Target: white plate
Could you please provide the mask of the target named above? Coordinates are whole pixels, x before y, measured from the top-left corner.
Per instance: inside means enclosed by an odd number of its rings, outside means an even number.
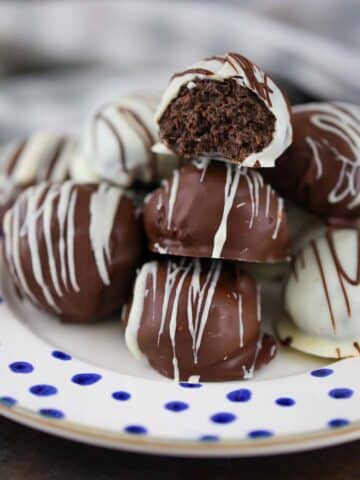
[[[321,360],[282,348],[274,361],[258,373],[253,381],[201,385],[197,388],[188,388],[162,378],[157,373],[133,359],[126,350],[119,319],[92,326],[65,326],[27,304],[20,304],[13,296],[9,285],[4,284],[0,312],[0,414],[43,431],[91,444],[141,452],[199,456],[238,456],[280,453],[331,445],[360,437],[360,361],[356,359],[342,361],[328,366]],[[56,117],[59,125],[79,125],[84,111],[108,98],[110,92],[114,91],[114,77],[104,79],[79,77],[50,81],[17,82],[4,87],[0,93],[0,104],[4,107],[0,116],[0,131],[28,131],[48,124],[48,119]],[[267,322],[277,318],[280,313],[279,288],[271,288],[265,294],[263,310],[268,311]],[[118,94],[129,92],[129,84],[134,91],[143,88],[142,78],[134,77],[116,81]],[[10,128],[6,112],[16,112],[21,104],[22,114],[13,115],[18,119]],[[159,76],[148,75],[148,90],[159,86]],[[92,384],[80,385],[72,380],[76,374],[97,374],[79,377],[84,381],[94,380]],[[62,98],[72,98],[71,102],[54,116]],[[74,84],[83,86],[82,95],[75,103]],[[54,358],[54,351],[61,351],[72,357]],[[176,401],[175,405],[180,411],[168,410],[167,403]],[[330,373],[326,376],[314,376],[313,371],[323,369],[317,375]],[[117,395],[118,399],[113,398],[113,392],[124,392]],[[276,403],[279,398],[289,399]],[[188,408],[181,410],[184,402]]]
[[[0,413],[12,419],[50,433],[72,439],[97,445],[142,452],[192,456],[251,455],[281,453],[335,444],[360,437],[360,414],[359,403],[360,381],[358,359],[345,360],[325,367],[322,361],[281,348],[277,358],[260,372],[254,380],[211,384],[199,384],[191,388],[186,384],[178,384],[161,377],[147,366],[139,363],[130,356],[125,347],[119,319],[92,326],[65,326],[53,318],[37,310],[26,302],[20,302],[3,275],[2,282],[3,301],[0,305]],[[266,294],[269,305],[279,304],[279,293],[272,287]],[[272,307],[272,316],[278,315]]]

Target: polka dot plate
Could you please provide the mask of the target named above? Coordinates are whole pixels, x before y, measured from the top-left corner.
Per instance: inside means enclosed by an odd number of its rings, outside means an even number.
[[[241,456],[282,453],[320,447],[360,438],[360,359],[349,359],[329,365],[324,361],[282,347],[272,363],[257,373],[254,380],[212,384],[178,384],[163,378],[151,369],[132,358],[125,346],[123,333],[118,318],[93,326],[62,325],[55,319],[16,299],[9,285],[2,279],[0,287],[0,414],[34,428],[70,439],[100,446],[157,454],[204,456]],[[0,133],[8,129],[11,136],[57,121],[52,127],[81,124],[84,113],[103,102],[112,91],[128,93],[130,84],[133,91],[143,89],[143,78],[135,76],[122,82],[120,77],[93,80],[76,79],[72,73],[67,80],[19,82],[1,86],[0,99],[9,108],[1,111]],[[278,289],[274,287],[264,292],[265,322],[270,323],[281,315]],[[161,80],[158,74],[146,77],[149,90],[158,88]],[[14,115],[13,129],[9,129],[9,111]],[[162,78],[164,84],[169,76],[167,71]],[[67,104],[63,98],[72,99]]]
[[[130,356],[125,347],[119,318],[94,326],[66,326],[16,298],[9,285],[3,277],[0,311],[0,414],[45,432],[96,445],[142,452],[192,456],[249,455],[280,453],[335,444],[360,437],[360,392],[359,359],[350,359],[329,365],[317,359],[281,348],[277,358],[252,380],[221,383],[176,383],[163,378],[146,365],[140,364]],[[268,294],[273,306],[275,293],[271,290]],[[278,315],[273,309],[271,316]]]

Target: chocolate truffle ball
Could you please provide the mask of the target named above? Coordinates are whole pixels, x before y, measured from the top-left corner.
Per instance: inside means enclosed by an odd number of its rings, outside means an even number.
[[[65,180],[68,176],[69,172],[69,166],[75,153],[77,144],[76,140],[70,137],[50,132],[40,131],[23,140],[17,140],[13,141],[1,148],[0,153],[0,223],[2,223],[3,217],[7,209],[13,204],[19,193],[29,186],[45,181],[58,182]]]
[[[267,169],[263,172],[266,179],[282,194],[309,211],[326,219],[354,219],[360,216],[360,108],[350,104],[338,103],[315,103],[300,105],[293,108],[292,117],[294,132],[294,141],[292,145],[277,162],[275,169]]]
[[[256,262],[275,262],[284,260],[288,257],[289,239],[286,219],[283,208],[283,201],[269,186],[264,184],[263,179],[256,171],[228,163],[201,161],[184,167],[179,171],[175,171],[172,179],[156,190],[146,199],[144,210],[145,227],[150,249],[155,253],[194,257],[218,258]]]
[[[82,182],[104,180],[123,187],[131,186],[134,182],[139,181],[145,184],[152,184],[169,175],[178,163],[176,156],[166,157],[166,162],[163,155],[154,153],[151,146],[158,141],[157,127],[154,118],[154,114],[158,101],[157,97],[153,95],[132,95],[108,103],[100,107],[92,116],[84,133],[80,148],[71,169],[72,177],[75,181]]]
[[[135,357],[147,359],[152,367],[160,373],[177,381],[225,381],[252,377],[255,369],[270,361],[276,353],[276,347],[271,337],[260,332],[261,309],[260,304],[260,293],[254,280],[242,272],[237,264],[218,261],[205,261],[184,259],[166,259],[147,263],[142,268],[136,279],[132,302],[128,314],[125,337],[127,346]]]
[[[228,54],[210,57],[185,70],[173,75],[156,112],[156,118],[159,124],[161,145],[155,147],[155,151],[170,151],[185,157],[210,155],[218,159],[238,163],[248,167],[273,167],[276,160],[292,142],[292,130],[287,99],[270,77],[248,59],[237,53]]]
[[[4,228],[5,237],[3,251],[9,275],[20,293],[37,306],[60,317],[63,321],[86,322],[98,320],[118,310],[128,298],[129,291],[142,250],[142,230],[135,213],[133,204],[120,189],[110,187],[105,184],[78,184],[68,181],[62,184],[42,183],[23,192],[12,207],[5,215]]]
[[[315,231],[310,240],[294,259],[292,272],[288,279],[284,294],[285,310],[287,315],[276,327],[281,340],[292,347],[310,354],[330,358],[341,358],[360,355],[360,247],[360,232],[356,229],[329,229],[324,232],[320,229]]]

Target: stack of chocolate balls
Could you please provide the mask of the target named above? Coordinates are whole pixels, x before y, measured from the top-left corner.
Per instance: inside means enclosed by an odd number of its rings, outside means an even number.
[[[230,54],[208,58],[188,69],[173,75],[154,116],[159,124],[160,143],[152,150],[165,155],[178,155],[188,162],[145,199],[144,221],[149,251],[161,255],[144,265],[136,278],[132,301],[126,316],[126,344],[137,358],[146,358],[153,367],[162,374],[178,381],[220,381],[251,378],[255,369],[270,361],[276,353],[275,341],[261,330],[261,291],[255,281],[241,269],[242,262],[276,263],[289,259],[289,238],[283,200],[264,180],[257,169],[261,167],[271,168],[292,141],[292,128],[287,100],[279,88],[261,69],[239,54]]]
[[[173,76],[161,99],[153,95],[133,95],[109,101],[94,112],[81,138],[42,131],[4,147],[0,153],[0,210],[4,235],[3,254],[7,275],[21,298],[67,322],[89,323],[122,313],[127,347],[135,357],[145,359],[158,372],[177,381],[219,381],[251,378],[258,367],[269,362],[277,352],[274,339],[263,331],[260,286],[247,272],[249,264],[273,265],[290,260],[291,250],[284,197],[319,218],[320,228],[311,230],[302,240],[284,291],[286,316],[279,323],[276,330],[282,342],[311,354],[341,357],[360,353],[360,328],[356,319],[360,282],[360,240],[355,224],[360,214],[360,109],[349,104],[312,104],[294,107],[292,113],[283,92],[260,68],[238,53],[211,57]]]
[[[3,254],[8,274],[20,296],[65,321],[86,323],[104,318],[118,311],[127,303],[122,316],[126,323],[126,344],[135,357],[145,357],[157,371],[176,380],[228,380],[252,377],[254,370],[274,358],[276,347],[272,336],[262,333],[260,288],[252,278],[241,269],[241,262],[275,263],[289,259],[289,239],[283,201],[256,169],[274,167],[276,160],[292,142],[292,130],[287,100],[276,84],[261,69],[241,55],[229,53],[207,59],[173,76],[161,100],[152,95],[132,95],[103,105],[92,116],[80,141],[62,135],[40,132],[23,141],[5,147],[0,167],[4,233]],[[132,198],[139,188],[150,190],[141,211],[135,207]],[[147,256],[150,260],[138,272],[130,299],[135,272]],[[144,222],[149,252],[145,253]]]

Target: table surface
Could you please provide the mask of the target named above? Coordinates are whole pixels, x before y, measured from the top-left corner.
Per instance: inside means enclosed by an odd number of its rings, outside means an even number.
[[[211,480],[230,480],[239,478],[289,480],[355,480],[360,478],[360,441],[332,448],[283,456],[278,456],[244,459],[180,459],[165,457],[133,454],[82,445],[45,434],[22,426],[0,417],[0,480],[11,480],[65,480],[105,480],[119,478],[123,480],[132,479],[140,480],[153,478],[157,480],[168,479],[175,480],[182,479],[211,478]]]

